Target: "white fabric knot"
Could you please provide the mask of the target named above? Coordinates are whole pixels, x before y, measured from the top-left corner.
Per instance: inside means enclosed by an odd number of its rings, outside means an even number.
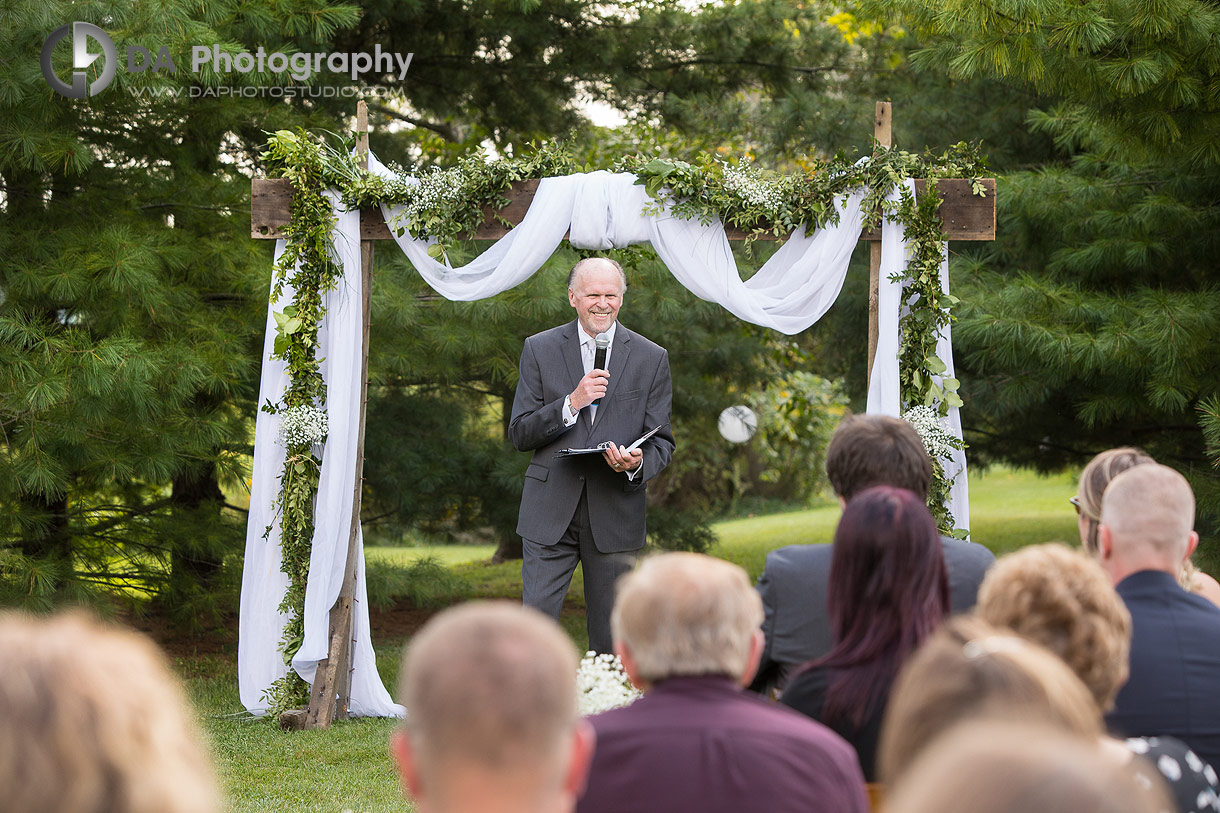
[[[648,241],[650,234],[648,220],[642,214],[645,201],[644,188],[636,184],[636,175],[613,173],[604,170],[580,175],[581,180],[573,204],[568,242],[574,247],[589,250],[604,250],[623,247]]]

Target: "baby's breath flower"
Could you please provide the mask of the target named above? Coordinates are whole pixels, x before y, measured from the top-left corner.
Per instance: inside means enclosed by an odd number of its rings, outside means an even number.
[[[622,668],[621,662],[617,656],[589,651],[581,661],[577,675],[578,689],[578,711],[584,717],[628,705],[641,696],[640,692],[633,687]]]
[[[328,418],[325,411],[306,405],[287,408],[281,412],[281,421],[278,437],[281,444],[288,448],[301,445],[315,445],[323,443],[328,433]]]
[[[921,405],[910,409],[901,417],[910,423],[916,430],[930,456],[934,459],[951,459],[954,450],[963,448],[963,443],[948,428],[944,419],[940,417],[936,408],[928,405]]]

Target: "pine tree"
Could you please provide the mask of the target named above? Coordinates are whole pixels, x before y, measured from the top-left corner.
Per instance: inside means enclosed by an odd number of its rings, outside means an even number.
[[[1140,1],[926,3],[918,0],[884,0],[870,4],[876,14],[898,13],[928,47],[914,55],[919,66],[955,77],[984,77],[1037,94],[1042,99],[1027,126],[1054,139],[1060,158],[1034,171],[1014,173],[1001,186],[999,242],[954,267],[964,305],[956,332],[974,453],[1049,469],[1084,462],[1093,453],[1115,445],[1136,444],[1190,476],[1199,498],[1202,528],[1214,535],[1220,512],[1220,485],[1207,458],[1201,421],[1220,388],[1220,311],[1215,260],[1220,231],[1220,12],[1213,3],[1194,0]]]
[[[217,588],[220,565],[240,549],[244,516],[225,508],[219,481],[244,482],[240,456],[248,452],[269,269],[267,252],[247,237],[248,174],[264,138],[262,130],[309,120],[282,104],[256,99],[193,99],[184,56],[193,42],[262,42],[273,44],[295,28],[321,40],[355,19],[351,7],[316,4],[126,3],[17,2],[2,11],[3,92],[0,96],[0,173],[4,186],[0,254],[5,258],[0,283],[0,443],[0,600],[38,605],[97,586],[165,596],[178,605]],[[38,67],[41,45],[52,29],[77,19],[108,30],[123,62],[129,43],[177,54],[179,73],[117,71],[112,86],[91,99],[71,100],[51,92]],[[55,53],[61,77],[70,71],[66,44]]]

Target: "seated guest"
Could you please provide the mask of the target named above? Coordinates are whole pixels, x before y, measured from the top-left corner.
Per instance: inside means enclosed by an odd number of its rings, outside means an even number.
[[[764,601],[766,643],[758,675],[751,688],[756,691],[782,690],[800,665],[828,654],[834,642],[827,606],[827,594],[832,555],[831,544],[785,546],[769,553],[757,587]],[[932,475],[932,463],[917,432],[907,421],[880,415],[856,415],[842,421],[826,452],[826,468],[829,480],[842,505],[868,487],[884,485],[910,490],[926,501]],[[977,588],[995,556],[982,545],[940,536],[949,579],[951,608],[955,614],[974,607]]]
[[[1036,644],[969,616],[959,616],[948,621],[909,658],[896,681],[887,709],[878,755],[879,778],[889,787],[902,778],[919,756],[939,737],[963,721],[985,719],[1046,724],[1097,744],[1104,730],[1101,715],[1086,688],[1060,659]]]
[[[510,811],[556,813],[570,812],[583,785],[593,744],[591,728],[577,716],[576,675],[579,661],[574,646],[554,622],[536,611],[507,603],[473,603],[450,609],[430,620],[410,642],[402,663],[399,697],[408,710],[403,726],[392,738],[391,747],[406,787],[421,813],[506,813]]]
[[[144,636],[102,625],[77,614],[38,618],[12,612],[0,614],[0,807],[6,813],[206,813],[220,809],[210,759],[194,723],[194,715],[161,654]]]
[[[1082,472],[1077,494],[1071,501],[1077,511],[1079,532],[1082,544],[1090,555],[1097,556],[1097,535],[1101,517],[1102,496],[1110,481],[1119,474],[1135,466],[1156,463],[1154,459],[1140,450],[1130,447],[1121,447],[1102,452],[1094,457]],[[1199,570],[1188,556],[1178,574],[1178,580],[1182,587],[1203,597],[1220,607],[1220,584],[1211,576]]]
[[[993,721],[968,722],[945,735],[920,757],[888,796],[885,813],[1079,813],[1083,811],[1104,811],[1108,813],[1160,813],[1169,806],[1163,788],[1110,761],[1087,741],[1052,727]]]
[[[1014,631],[1054,652],[1072,669],[1090,691],[1100,711],[1108,711],[1127,676],[1132,618],[1101,567],[1085,554],[1058,544],[1029,546],[999,559],[980,587],[976,614],[986,622]],[[1127,739],[1127,750],[1114,752],[1128,760],[1136,753],[1158,770],[1172,791],[1179,811],[1220,811],[1220,792],[1215,771],[1200,760],[1183,742],[1171,737]]]
[[[1220,608],[1203,598],[1181,588],[1176,579],[1183,563],[1194,551],[1199,537],[1193,530],[1195,497],[1183,475],[1158,463],[1133,467],[1114,478],[1104,492],[1097,538],[1097,558],[1133,617],[1129,680],[1119,692],[1108,721],[1112,729],[1123,736],[1173,736],[1185,742],[1200,758],[1214,766],[1220,763],[1220,627]]]
[[[885,486],[863,490],[847,504],[835,534],[828,592],[829,620],[837,642],[829,654],[800,671],[781,696],[781,702],[831,727],[855,747],[867,782],[875,781],[875,756],[885,705],[893,682],[906,657],[938,627],[949,611],[948,583],[942,548],[933,517],[922,500],[911,491]]]
[[[761,649],[761,602],[741,567],[710,557],[683,552],[652,557],[622,579],[611,619],[615,648],[629,677],[645,694],[633,704],[591,718],[598,740],[586,792],[578,804],[579,813],[676,813],[737,813],[741,811],[859,813],[869,809],[862,776],[853,749],[827,728],[741,689],[753,675]]]

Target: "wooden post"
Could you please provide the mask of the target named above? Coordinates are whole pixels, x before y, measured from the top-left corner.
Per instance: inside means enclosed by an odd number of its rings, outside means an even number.
[[[879,277],[881,262],[881,250],[882,244],[878,241],[870,241],[870,260],[868,306],[869,310],[866,393],[870,384],[878,340],[879,328]],[[875,106],[874,137],[879,147],[892,148],[892,108],[890,102],[877,102]]]
[[[362,343],[360,384],[361,390],[352,513],[344,575],[338,598],[330,611],[328,657],[318,664],[305,723],[305,728],[327,728],[333,719],[347,719],[350,696],[353,616],[352,612],[358,563],[358,554],[368,379],[368,364],[371,318],[371,294],[374,242],[362,239],[360,248],[362,283]],[[359,100],[357,108],[357,150],[362,168],[367,169],[369,151],[367,104]]]

